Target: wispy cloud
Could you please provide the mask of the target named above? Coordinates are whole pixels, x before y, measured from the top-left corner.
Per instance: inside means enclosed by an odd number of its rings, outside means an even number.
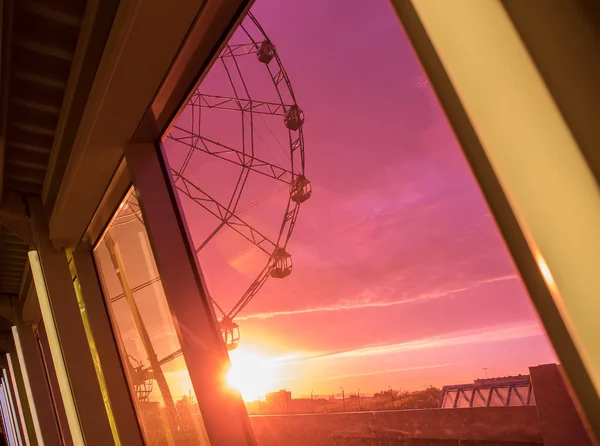
[[[446,348],[460,345],[489,343],[517,339],[533,337],[543,335],[543,331],[535,321],[516,324],[506,324],[450,333],[445,335],[425,338],[399,343],[382,345],[368,346],[350,350],[318,353],[306,359],[337,359],[384,355],[410,351],[432,349]]]
[[[366,308],[382,308],[391,307],[421,301],[444,298],[455,294],[475,289],[482,286],[494,283],[516,280],[518,275],[506,275],[476,282],[466,287],[457,288],[440,292],[425,293],[414,297],[397,300],[382,301],[375,301],[370,299],[358,299],[351,301],[343,301],[333,305],[299,309],[257,313],[244,316],[237,317],[238,320],[261,319],[267,319],[280,316],[325,312],[345,311]]]
[[[431,369],[448,367],[451,366],[465,364],[461,362],[456,362],[454,363],[448,363],[418,366],[390,369],[367,372],[330,376],[325,379],[330,380],[337,380],[341,379],[358,377],[371,376],[410,371]]]
[[[540,326],[533,321],[526,321],[521,323],[495,325],[478,329],[457,331],[445,335],[423,338],[405,342],[381,345],[371,345],[343,351],[322,351],[304,352],[291,357],[285,362],[300,364],[298,363],[310,364],[310,368],[318,366],[317,370],[324,370],[320,375],[321,379],[330,380],[379,375],[391,373],[406,372],[448,367],[467,364],[476,361],[464,361],[434,364],[408,366],[400,368],[375,370],[337,375],[328,375],[326,371],[338,360],[358,360],[363,364],[372,364],[377,367],[378,362],[374,357],[420,350],[420,351],[455,347],[463,345],[473,345],[521,339],[540,336],[544,334]],[[303,377],[291,374],[284,377],[281,381],[294,381]],[[294,370],[299,370],[294,365]]]

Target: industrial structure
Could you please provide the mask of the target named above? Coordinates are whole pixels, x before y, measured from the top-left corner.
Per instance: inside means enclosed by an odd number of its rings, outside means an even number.
[[[469,384],[447,385],[442,388],[442,394],[440,398],[439,407],[444,408],[477,407],[511,406],[530,405],[535,405],[535,397],[530,378],[527,374],[522,376],[491,379],[481,379]]]

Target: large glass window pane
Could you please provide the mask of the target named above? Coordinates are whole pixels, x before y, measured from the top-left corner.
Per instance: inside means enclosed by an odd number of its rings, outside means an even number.
[[[147,445],[209,445],[202,417],[198,406],[167,302],[150,246],[141,211],[132,190],[124,200],[94,251],[95,260],[101,277],[105,296],[120,354],[145,440]]]
[[[162,141],[163,151],[181,206],[231,358],[230,385],[240,391],[251,414],[432,409],[486,410],[488,398],[492,406],[505,405],[508,395],[505,383],[528,374],[530,366],[558,362],[468,165],[389,2],[325,1],[311,0],[290,4],[259,0],[219,54]],[[464,384],[464,390],[441,393],[444,385]],[[473,389],[487,383],[472,400]]]

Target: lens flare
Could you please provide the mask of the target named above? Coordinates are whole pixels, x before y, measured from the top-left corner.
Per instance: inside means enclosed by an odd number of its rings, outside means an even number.
[[[227,382],[229,386],[239,391],[245,401],[255,401],[269,392],[276,390],[277,381],[275,374],[276,365],[273,360],[257,352],[247,348],[241,347],[229,353],[232,365],[227,375]]]

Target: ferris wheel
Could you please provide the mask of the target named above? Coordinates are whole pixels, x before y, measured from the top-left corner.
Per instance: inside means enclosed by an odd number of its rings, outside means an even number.
[[[239,327],[234,319],[257,295],[269,278],[283,279],[292,273],[292,258],[287,249],[298,217],[300,207],[312,194],[311,183],[306,179],[303,129],[304,117],[275,46],[254,16],[249,12],[232,38],[221,51],[214,63],[221,65],[232,94],[228,95],[213,91],[204,80],[192,94],[185,108],[192,119],[176,122],[166,137],[165,143],[173,143],[181,161],[171,165],[174,186],[181,197],[187,197],[198,210],[217,219],[218,225],[206,236],[196,243],[196,253],[202,252],[217,235],[227,228],[264,255],[264,261],[248,287],[229,301],[234,302],[227,309],[218,297],[211,296],[215,309],[219,312],[219,327],[228,350],[234,350],[240,343]],[[143,216],[136,195],[130,193],[106,236],[106,246],[114,271],[124,292],[110,297],[111,305],[124,299],[134,322],[147,362],[140,361],[127,353],[128,375],[134,386],[137,401],[141,404],[149,401],[155,382],[167,408],[168,423],[174,433],[179,423],[176,407],[162,367],[182,355],[180,348],[160,358],[155,350],[136,301],[135,294],[159,282],[161,277],[156,277],[136,286],[130,286],[124,267],[121,253],[111,234],[116,227],[137,224],[144,225]],[[247,199],[248,180],[251,175],[258,176],[277,186],[277,191],[285,192],[285,199],[281,211],[269,225],[277,229],[271,234],[250,223],[244,216],[244,211],[266,197],[244,204]],[[234,187],[229,197],[216,196],[200,181],[193,179],[192,160],[196,154],[235,167]],[[238,144],[211,135],[202,124],[207,111],[240,115],[242,137]],[[266,128],[274,137],[275,144],[284,154],[283,158],[261,154],[258,141],[262,141],[267,153],[271,153],[271,149],[258,130],[258,123],[266,123],[268,118],[278,129]],[[252,88],[246,71],[248,67],[258,68],[265,75],[263,85],[258,89]],[[277,130],[285,136],[279,139],[275,134]]]
[[[219,325],[228,350],[235,349],[239,343],[239,325],[233,320],[254,298],[269,278],[285,278],[292,272],[292,256],[286,249],[297,220],[300,207],[312,194],[311,184],[305,176],[305,161],[303,128],[304,115],[297,102],[290,80],[274,45],[254,16],[249,12],[237,31],[238,40],[225,45],[214,63],[222,67],[230,86],[230,95],[216,94],[202,83],[193,92],[187,105],[192,115],[188,125],[174,124],[167,138],[188,150],[178,168],[172,168],[175,187],[179,194],[186,197],[219,221],[217,227],[195,247],[197,253],[201,252],[224,228],[228,228],[265,254],[267,259],[263,268],[230,308],[223,308],[216,298],[210,297],[219,314]],[[248,179],[251,174],[265,177],[288,190],[287,203],[279,218],[277,235],[269,236],[245,220],[241,214],[248,206],[239,206],[245,194]],[[194,153],[201,153],[237,167],[235,186],[227,200],[219,199],[212,195],[186,173]],[[206,134],[202,125],[203,116],[208,110],[238,114],[243,127],[241,139],[237,145],[221,141]],[[276,123],[285,131],[285,142],[276,141],[285,154],[283,159],[264,159],[257,149],[259,139],[265,142],[258,132],[257,124],[265,121],[265,116],[277,117]],[[253,89],[245,71],[250,63],[264,71],[270,92],[265,95],[266,85],[257,90]]]

